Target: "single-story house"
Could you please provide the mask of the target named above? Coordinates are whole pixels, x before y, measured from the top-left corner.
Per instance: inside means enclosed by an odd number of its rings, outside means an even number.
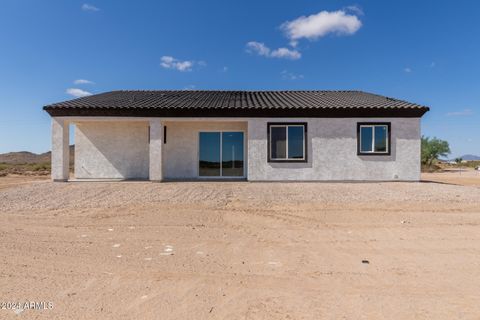
[[[430,108],[396,99],[359,91],[113,91],[48,105],[43,108],[52,116],[52,180],[65,181],[69,179],[69,128],[74,127],[75,160],[74,179],[148,179],[152,181],[206,179],[244,179],[250,181],[418,181],[420,177],[420,151],[421,144],[420,119]]]

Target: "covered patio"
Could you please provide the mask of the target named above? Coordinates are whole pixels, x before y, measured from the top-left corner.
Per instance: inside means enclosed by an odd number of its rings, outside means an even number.
[[[148,180],[153,181],[207,179],[247,179],[247,155],[248,119],[198,118],[152,118],[130,117],[52,117],[52,177],[54,181],[85,180]],[[75,156],[73,177],[69,171],[69,148],[70,130],[74,131]]]

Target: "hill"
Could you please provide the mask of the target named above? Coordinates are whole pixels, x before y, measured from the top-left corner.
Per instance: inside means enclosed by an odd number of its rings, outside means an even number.
[[[464,159],[462,160],[471,161],[480,161],[480,156],[468,154],[461,156],[460,158]]]
[[[17,165],[20,164],[30,164],[51,163],[51,151],[39,154],[34,153],[26,151],[21,151],[19,152],[12,152],[0,154],[0,163],[5,164]],[[74,155],[74,145],[70,145],[70,163],[73,163]]]

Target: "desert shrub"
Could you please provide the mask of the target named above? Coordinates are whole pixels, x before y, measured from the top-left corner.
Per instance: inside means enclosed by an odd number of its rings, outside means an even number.
[[[467,161],[466,163],[462,163],[462,165],[468,167],[475,168],[480,166],[480,161]]]
[[[435,164],[430,165],[422,164],[421,167],[421,171],[424,172],[430,172],[428,173],[435,172],[443,170],[441,169],[443,168]]]
[[[50,164],[48,163],[35,163],[37,164],[33,164],[26,166],[27,171],[28,170],[35,171],[43,171],[50,170]]]

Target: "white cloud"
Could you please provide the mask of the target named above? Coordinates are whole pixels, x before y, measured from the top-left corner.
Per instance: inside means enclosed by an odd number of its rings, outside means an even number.
[[[84,3],[81,7],[82,10],[85,11],[91,11],[96,12],[101,10],[99,8],[94,6],[90,4]]]
[[[78,85],[87,84],[94,84],[94,82],[89,80],[83,79],[77,79],[76,81],[75,79],[73,83]]]
[[[412,71],[413,70],[409,67],[406,67],[406,69],[405,67],[403,71],[406,73],[411,73]]]
[[[345,8],[346,10],[352,12],[357,15],[360,16],[364,15],[362,8],[357,5],[350,5]]]
[[[294,48],[296,48],[298,44],[298,40],[291,40],[289,43],[290,46]]]
[[[296,74],[289,72],[285,70],[284,69],[281,73],[281,78],[284,80],[295,80],[302,79],[305,77],[301,74]]]
[[[183,72],[188,71],[192,71],[195,62],[189,60],[181,61],[173,57],[169,56],[162,56],[160,65],[165,68],[170,69],[174,69]],[[204,61],[202,65],[205,65]]]
[[[464,110],[452,112],[446,113],[447,116],[469,116],[474,114],[473,110],[469,109],[464,109]]]
[[[255,53],[261,56],[266,56],[266,57],[270,56],[270,52],[271,50],[263,43],[258,42],[254,41],[251,41],[246,44],[247,49],[247,52],[251,53]]]
[[[273,50],[273,51],[263,43],[254,41],[251,41],[246,44],[247,49],[246,49],[249,53],[271,58],[284,58],[289,59],[296,60],[301,58],[301,53],[296,50],[292,50],[284,47]]]
[[[78,98],[92,95],[93,94],[89,92],[78,88],[68,88],[66,91],[66,93]]]
[[[295,46],[298,40],[304,38],[311,40],[314,40],[325,36],[330,33],[340,35],[351,35],[358,31],[362,25],[362,23],[356,15],[348,14],[344,10],[340,10],[331,12],[324,11],[308,16],[302,16],[294,20],[285,22],[280,27]]]
[[[271,52],[271,56],[274,57],[281,58],[285,58],[294,60],[299,59],[301,58],[301,54],[300,52],[296,50],[292,50],[287,48],[281,47],[283,48],[279,48]]]
[[[188,85],[184,87],[183,90],[187,91],[190,90],[195,90],[196,86],[194,85]]]

